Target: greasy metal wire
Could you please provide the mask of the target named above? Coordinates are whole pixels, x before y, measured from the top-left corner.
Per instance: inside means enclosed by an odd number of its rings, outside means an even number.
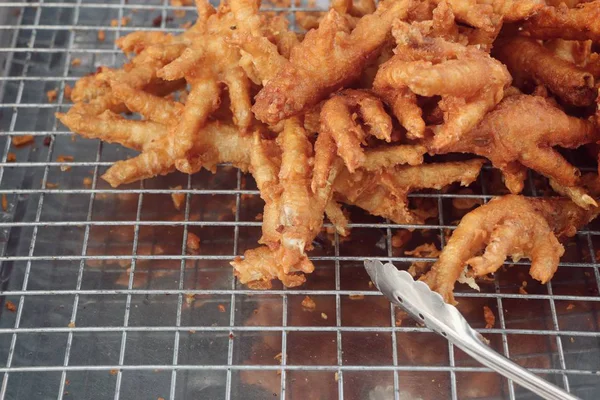
[[[343,298],[381,296],[371,289],[345,288],[342,275],[352,269],[341,265],[358,264],[372,253],[343,255],[341,240],[335,233],[332,253],[316,254],[312,260],[333,265],[333,285],[329,288],[279,288],[266,292],[249,291],[231,278],[222,288],[187,287],[188,262],[217,262],[216,271],[228,270],[228,261],[245,250],[240,242],[245,230],[260,228],[260,221],[243,220],[242,213],[244,198],[257,196],[258,191],[247,187],[239,170],[235,175],[233,188],[217,188],[185,178],[181,189],[143,183],[120,189],[107,188],[98,177],[117,158],[110,146],[90,141],[81,147],[73,161],[55,161],[69,144],[71,134],[52,117],[52,113],[69,107],[62,91],[77,79],[70,66],[75,57],[88,57],[87,74],[100,64],[117,64],[123,60],[112,40],[131,31],[153,29],[179,33],[184,29],[169,20],[175,11],[184,10],[193,15],[193,7],[172,7],[167,0],[139,2],[121,0],[102,3],[74,0],[62,2],[0,2],[0,54],[5,70],[0,78],[3,139],[0,162],[0,194],[9,203],[0,220],[3,241],[0,254],[3,302],[14,301],[15,313],[3,308],[0,320],[0,353],[6,360],[0,371],[3,375],[0,398],[18,398],[34,380],[52,380],[36,393],[36,398],[67,398],[75,374],[100,372],[110,379],[108,392],[93,394],[99,398],[135,398],[131,393],[122,394],[135,372],[167,372],[164,399],[186,398],[189,394],[186,372],[219,372],[221,393],[213,398],[239,398],[240,371],[279,372],[279,398],[290,398],[297,380],[289,375],[297,371],[334,372],[338,398],[355,398],[355,380],[346,377],[354,373],[364,374],[366,381],[379,372],[392,373],[390,398],[405,398],[405,388],[411,385],[403,373],[448,374],[448,391],[441,390],[439,398],[458,399],[465,374],[489,371],[477,365],[459,365],[454,347],[447,345],[447,364],[407,363],[399,360],[400,334],[427,335],[424,327],[398,325],[396,312],[390,304],[388,326],[353,326],[345,324],[342,315]],[[600,280],[594,243],[600,232],[592,226],[579,232],[575,239],[586,248],[587,259],[561,261],[561,269],[583,270],[594,288],[588,294],[555,294],[552,282],[533,293],[511,292],[496,278],[492,291],[456,293],[462,304],[480,299],[496,305],[497,326],[479,329],[485,335],[500,336],[500,351],[527,366],[527,359],[539,356],[533,348],[530,353],[511,354],[510,337],[545,336],[554,342],[546,356],[553,361],[548,366],[531,368],[582,397],[592,398],[600,388],[599,364],[589,361],[589,357],[600,359],[600,336],[597,313],[600,303]],[[384,233],[384,251],[376,256],[402,265],[435,259],[410,257],[393,253],[392,236],[397,229],[438,232],[443,247],[446,231],[454,229],[454,221],[444,212],[444,205],[454,199],[488,200],[498,193],[488,192],[487,183],[493,171],[486,167],[479,181],[480,193],[416,193],[410,197],[437,200],[438,223],[426,225],[400,225],[381,220],[351,223],[354,232],[364,229]],[[299,333],[335,334],[335,362],[319,365],[306,365],[290,360],[289,334]],[[344,341],[347,334],[391,335],[391,363],[346,363]],[[290,321],[291,300],[307,296],[336,298],[332,325],[297,325]],[[281,335],[281,362],[259,363],[240,363],[236,340],[243,335]],[[116,362],[73,363],[75,335],[116,334]],[[225,357],[218,362],[181,362],[183,334],[200,333],[226,338]],[[233,229],[232,252],[194,255],[185,253],[189,228]],[[173,334],[171,360],[159,362],[127,362],[129,348],[141,334]],[[108,303],[121,295],[124,299],[122,319],[118,323],[78,326],[79,301],[92,296]],[[159,325],[131,323],[140,296],[175,296],[175,323]],[[188,324],[183,311],[190,295],[218,298],[230,305],[223,325]],[[249,298],[281,298],[281,320],[267,326],[244,325],[237,308]],[[506,302],[520,300],[523,307],[534,301],[547,302],[550,327],[508,327]],[[136,267],[144,261],[178,262],[176,286],[139,288],[136,284]],[[180,250],[169,254],[140,252],[141,232],[154,226],[163,229],[182,227]],[[88,254],[97,243],[90,239],[95,229],[117,230],[122,227],[132,227],[131,251],[125,254]],[[235,198],[232,220],[193,219],[192,198],[200,196],[229,196]],[[106,263],[105,271],[112,272],[110,264],[128,262],[125,282],[119,288],[90,288],[84,278],[90,262]],[[170,221],[144,217],[144,207],[154,195],[167,197],[176,191],[185,195],[183,218]],[[55,334],[65,339],[52,363],[35,363],[41,344],[16,363],[25,337],[45,337]],[[73,288],[31,288],[31,283],[41,271],[38,266],[74,265],[67,273],[75,275]],[[134,196],[133,219],[98,217],[97,202],[106,197],[117,200],[119,196]],[[74,252],[58,236],[54,252],[40,255],[38,238],[47,229],[57,229],[64,233],[79,229],[82,246]],[[595,321],[592,329],[571,328],[560,323],[556,304],[574,303],[582,308],[581,317]],[[41,311],[26,306],[37,298],[46,299],[60,308],[69,307],[68,324],[47,324]],[[46,210],[58,207],[55,196],[75,196],[84,206],[73,218],[69,208],[57,211],[60,218],[50,219],[43,217]],[[92,174],[89,187],[62,176],[60,187],[52,184],[60,168]],[[12,137],[34,134],[37,152],[12,147]],[[528,394],[509,382],[494,398],[528,398]],[[46,102],[39,88],[58,88],[56,102]],[[315,10],[294,4],[291,8],[269,8],[274,11],[288,12],[294,22],[294,12]],[[101,29],[107,33],[104,44],[90,39]],[[124,15],[141,22],[122,26]],[[581,340],[589,345],[577,349],[569,344]],[[146,16],[160,16],[152,27]],[[18,152],[17,161],[8,160],[11,152]],[[33,85],[38,86],[38,96],[32,100]],[[535,186],[532,182],[528,194],[537,195]],[[526,267],[526,261],[506,263]],[[88,376],[90,388],[94,392],[93,379]],[[573,364],[572,357],[583,361]],[[18,250],[26,242],[25,251]]]

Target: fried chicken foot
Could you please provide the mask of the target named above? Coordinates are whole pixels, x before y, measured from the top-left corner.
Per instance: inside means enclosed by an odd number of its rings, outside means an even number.
[[[569,8],[565,5],[561,4],[556,7],[546,6],[525,22],[523,27],[532,38],[545,40],[548,39],[560,38],[568,40],[587,40],[600,41],[600,2],[598,0],[579,4],[573,8]]]
[[[363,69],[373,57],[377,56],[378,52],[387,39],[393,20],[405,18],[413,0],[387,0],[380,3],[376,11],[361,18],[351,33],[345,19],[333,10],[328,13],[317,29],[307,33],[303,41],[292,50],[289,62],[277,75],[265,85],[255,98],[255,103],[252,109],[259,120],[273,125],[281,120],[300,113],[315,105],[329,94],[346,84],[358,79]]]
[[[527,198],[516,195],[507,195],[493,200],[465,215],[456,229],[431,270],[422,279],[434,290],[441,294],[446,302],[455,303],[453,292],[455,284],[467,264],[471,268],[475,276],[483,276],[494,272],[502,266],[507,257],[511,257],[515,260],[525,257],[531,259],[530,276],[543,283],[548,282],[554,274],[564,250],[558,238],[573,236],[579,228],[595,218],[599,211],[598,207],[587,211],[566,199],[552,198]],[[477,256],[486,245],[483,255]]]
[[[399,224],[424,224],[423,218],[411,211],[408,206],[408,193],[412,191],[429,188],[438,189],[458,181],[463,186],[468,186],[476,179],[483,164],[483,160],[478,159],[468,161],[427,164],[416,166],[398,166],[389,170],[378,172],[368,172],[361,169],[352,174],[347,170],[341,172],[334,184],[335,199],[345,203],[355,205],[367,211],[371,214],[381,216]]]
[[[569,116],[542,97],[523,95],[515,95],[506,98],[492,111],[486,115],[482,122],[474,129],[465,135],[462,141],[455,144],[447,151],[473,153],[488,158],[494,166],[503,172],[508,188],[513,193],[520,193],[523,188],[525,176],[522,166],[532,169],[566,187],[573,188],[579,185],[580,171],[571,165],[557,152],[552,147],[576,148],[584,144],[597,141],[600,137],[595,124],[589,121]],[[584,198],[572,198],[576,203],[596,206],[589,196]],[[574,195],[582,191],[571,191]]]
[[[498,40],[494,48],[494,55],[505,64],[517,82],[532,80],[537,84],[545,86],[564,101],[575,106],[588,106],[594,103],[596,92],[594,85],[594,78],[592,74],[570,62],[555,56],[554,53],[533,39],[521,36],[517,36],[505,39]]]
[[[468,47],[437,38],[424,37],[417,28],[399,20],[394,26],[393,32],[398,44],[396,55],[381,67],[375,78],[374,89],[392,108],[399,121],[408,131],[408,138],[424,138],[425,126],[417,100],[416,95],[428,97],[441,96],[440,107],[444,112],[444,123],[440,126],[435,127],[435,137],[431,146],[440,149],[460,139],[463,134],[471,129],[502,99],[504,90],[511,83],[511,78],[504,66],[484,52],[473,47]]]
[[[380,100],[365,90],[356,90],[348,89],[336,94],[324,103],[320,116],[320,131],[315,148],[315,152],[320,154],[315,158],[315,171],[312,184],[313,191],[324,186],[328,178],[331,164],[336,156],[334,150],[341,157],[349,171],[353,172],[365,164],[366,156],[361,145],[365,145],[368,134],[390,143],[392,130],[392,121],[390,116],[386,113]],[[360,121],[368,128],[366,132],[359,123]]]

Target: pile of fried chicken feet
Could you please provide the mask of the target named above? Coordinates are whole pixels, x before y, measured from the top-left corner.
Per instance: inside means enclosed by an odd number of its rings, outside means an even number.
[[[190,174],[204,168],[214,172],[218,164],[227,163],[253,175],[264,203],[261,244],[232,262],[238,279],[252,288],[270,288],[273,278],[290,287],[301,285],[315,268],[307,255],[327,216],[339,235],[349,235],[348,220],[341,204],[352,205],[398,224],[423,224],[426,216],[410,206],[408,193],[423,189],[440,189],[455,182],[467,186],[476,180],[484,162],[501,171],[509,195],[497,198],[465,215],[430,271],[421,278],[452,303],[454,284],[467,265],[471,277],[495,272],[509,256],[531,258],[531,277],[545,283],[553,276],[564,250],[558,239],[573,235],[598,214],[596,175],[583,177],[555,148],[593,147],[600,138],[596,108],[600,70],[600,0],[380,0],[334,0],[330,10],[309,16],[312,29],[302,33],[292,31],[284,17],[259,10],[260,0],[228,0],[215,9],[205,0],[196,0],[198,20],[180,36],[153,31],[136,31],[116,41],[129,60],[121,69],[104,67],[78,81],[72,92],[73,108],[56,116],[75,133],[138,150],[139,156],[115,163],[102,177],[113,187],[178,170]],[[529,169],[547,178],[557,194],[553,197],[535,198],[520,196]],[[440,161],[439,156],[452,153],[473,155],[465,161]]]

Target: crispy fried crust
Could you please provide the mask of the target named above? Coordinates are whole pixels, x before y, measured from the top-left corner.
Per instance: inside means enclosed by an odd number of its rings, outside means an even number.
[[[516,195],[508,195],[493,200],[489,203],[470,212],[463,218],[440,255],[439,259],[423,279],[432,289],[440,293],[448,303],[455,303],[453,293],[454,285],[467,264],[476,276],[480,276],[495,272],[504,262],[508,256],[516,260],[526,257],[531,259],[530,275],[544,284],[554,275],[564,249],[557,239],[566,236],[573,236],[579,228],[598,215],[598,208],[586,211],[566,199],[550,198],[527,198]],[[482,256],[477,255],[485,245],[485,250]]]
[[[499,40],[494,47],[494,55],[505,64],[517,82],[531,80],[540,85],[544,85],[564,101],[575,106],[588,106],[592,104],[595,98],[596,92],[594,88],[594,78],[592,74],[570,62],[557,57],[550,51],[533,39],[521,36],[517,36]]]

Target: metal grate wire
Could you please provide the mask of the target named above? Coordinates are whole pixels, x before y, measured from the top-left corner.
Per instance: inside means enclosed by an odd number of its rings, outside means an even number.
[[[312,258],[317,268],[304,287],[288,289],[276,285],[271,291],[250,291],[234,280],[228,261],[256,244],[261,224],[253,217],[263,210],[252,178],[223,165],[216,174],[171,175],[112,190],[98,177],[115,161],[133,153],[112,145],[72,137],[52,115],[71,106],[63,94],[65,86],[102,65],[118,65],[125,60],[113,43],[117,37],[139,29],[182,32],[181,23],[194,18],[194,7],[173,7],[168,0],[140,1],[113,0],[100,3],[82,0],[60,2],[0,2],[0,56],[5,68],[0,80],[0,129],[0,196],[6,196],[8,208],[0,213],[0,276],[2,284],[0,320],[0,399],[149,399],[234,399],[295,398],[384,399],[530,399],[532,395],[470,360],[463,353],[398,314],[368,283],[360,262],[367,256],[389,260],[404,268],[417,261],[436,261],[404,255],[403,251],[432,240],[443,248],[446,233],[455,227],[457,216],[453,200],[487,201],[501,192],[496,171],[486,166],[470,194],[457,190],[411,194],[412,199],[435,202],[438,221],[424,225],[397,225],[352,210],[351,239],[322,235]],[[479,292],[460,288],[456,295],[463,313],[492,343],[497,350],[583,398],[593,399],[600,388],[600,278],[595,247],[600,237],[600,227],[593,223],[570,241],[555,280],[543,286],[528,279],[526,261],[512,262]],[[304,1],[289,8],[264,7],[287,15],[293,23],[297,11],[316,11]],[[402,250],[392,247],[392,236],[401,229],[413,232],[410,244]],[[201,254],[188,254],[186,244],[189,233],[201,236]],[[26,134],[34,135],[35,145],[15,149],[11,138]],[[490,306],[497,318],[494,328],[485,328],[482,305]],[[318,303],[315,313],[303,312],[299,303],[308,294]],[[185,194],[185,208],[175,211],[169,196],[176,191]],[[528,195],[542,194],[538,177],[530,176]],[[52,103],[46,102],[46,91],[57,88],[59,97]],[[74,161],[58,162],[58,155],[74,155]],[[99,42],[95,36],[104,29],[107,41]],[[123,17],[132,18],[125,27],[120,21]],[[7,307],[10,301],[17,307],[13,313]],[[81,66],[71,65],[75,58],[81,59]],[[594,165],[582,165],[583,170],[594,170]],[[16,162],[9,161],[9,153],[16,154]],[[91,177],[91,186],[81,183]]]

